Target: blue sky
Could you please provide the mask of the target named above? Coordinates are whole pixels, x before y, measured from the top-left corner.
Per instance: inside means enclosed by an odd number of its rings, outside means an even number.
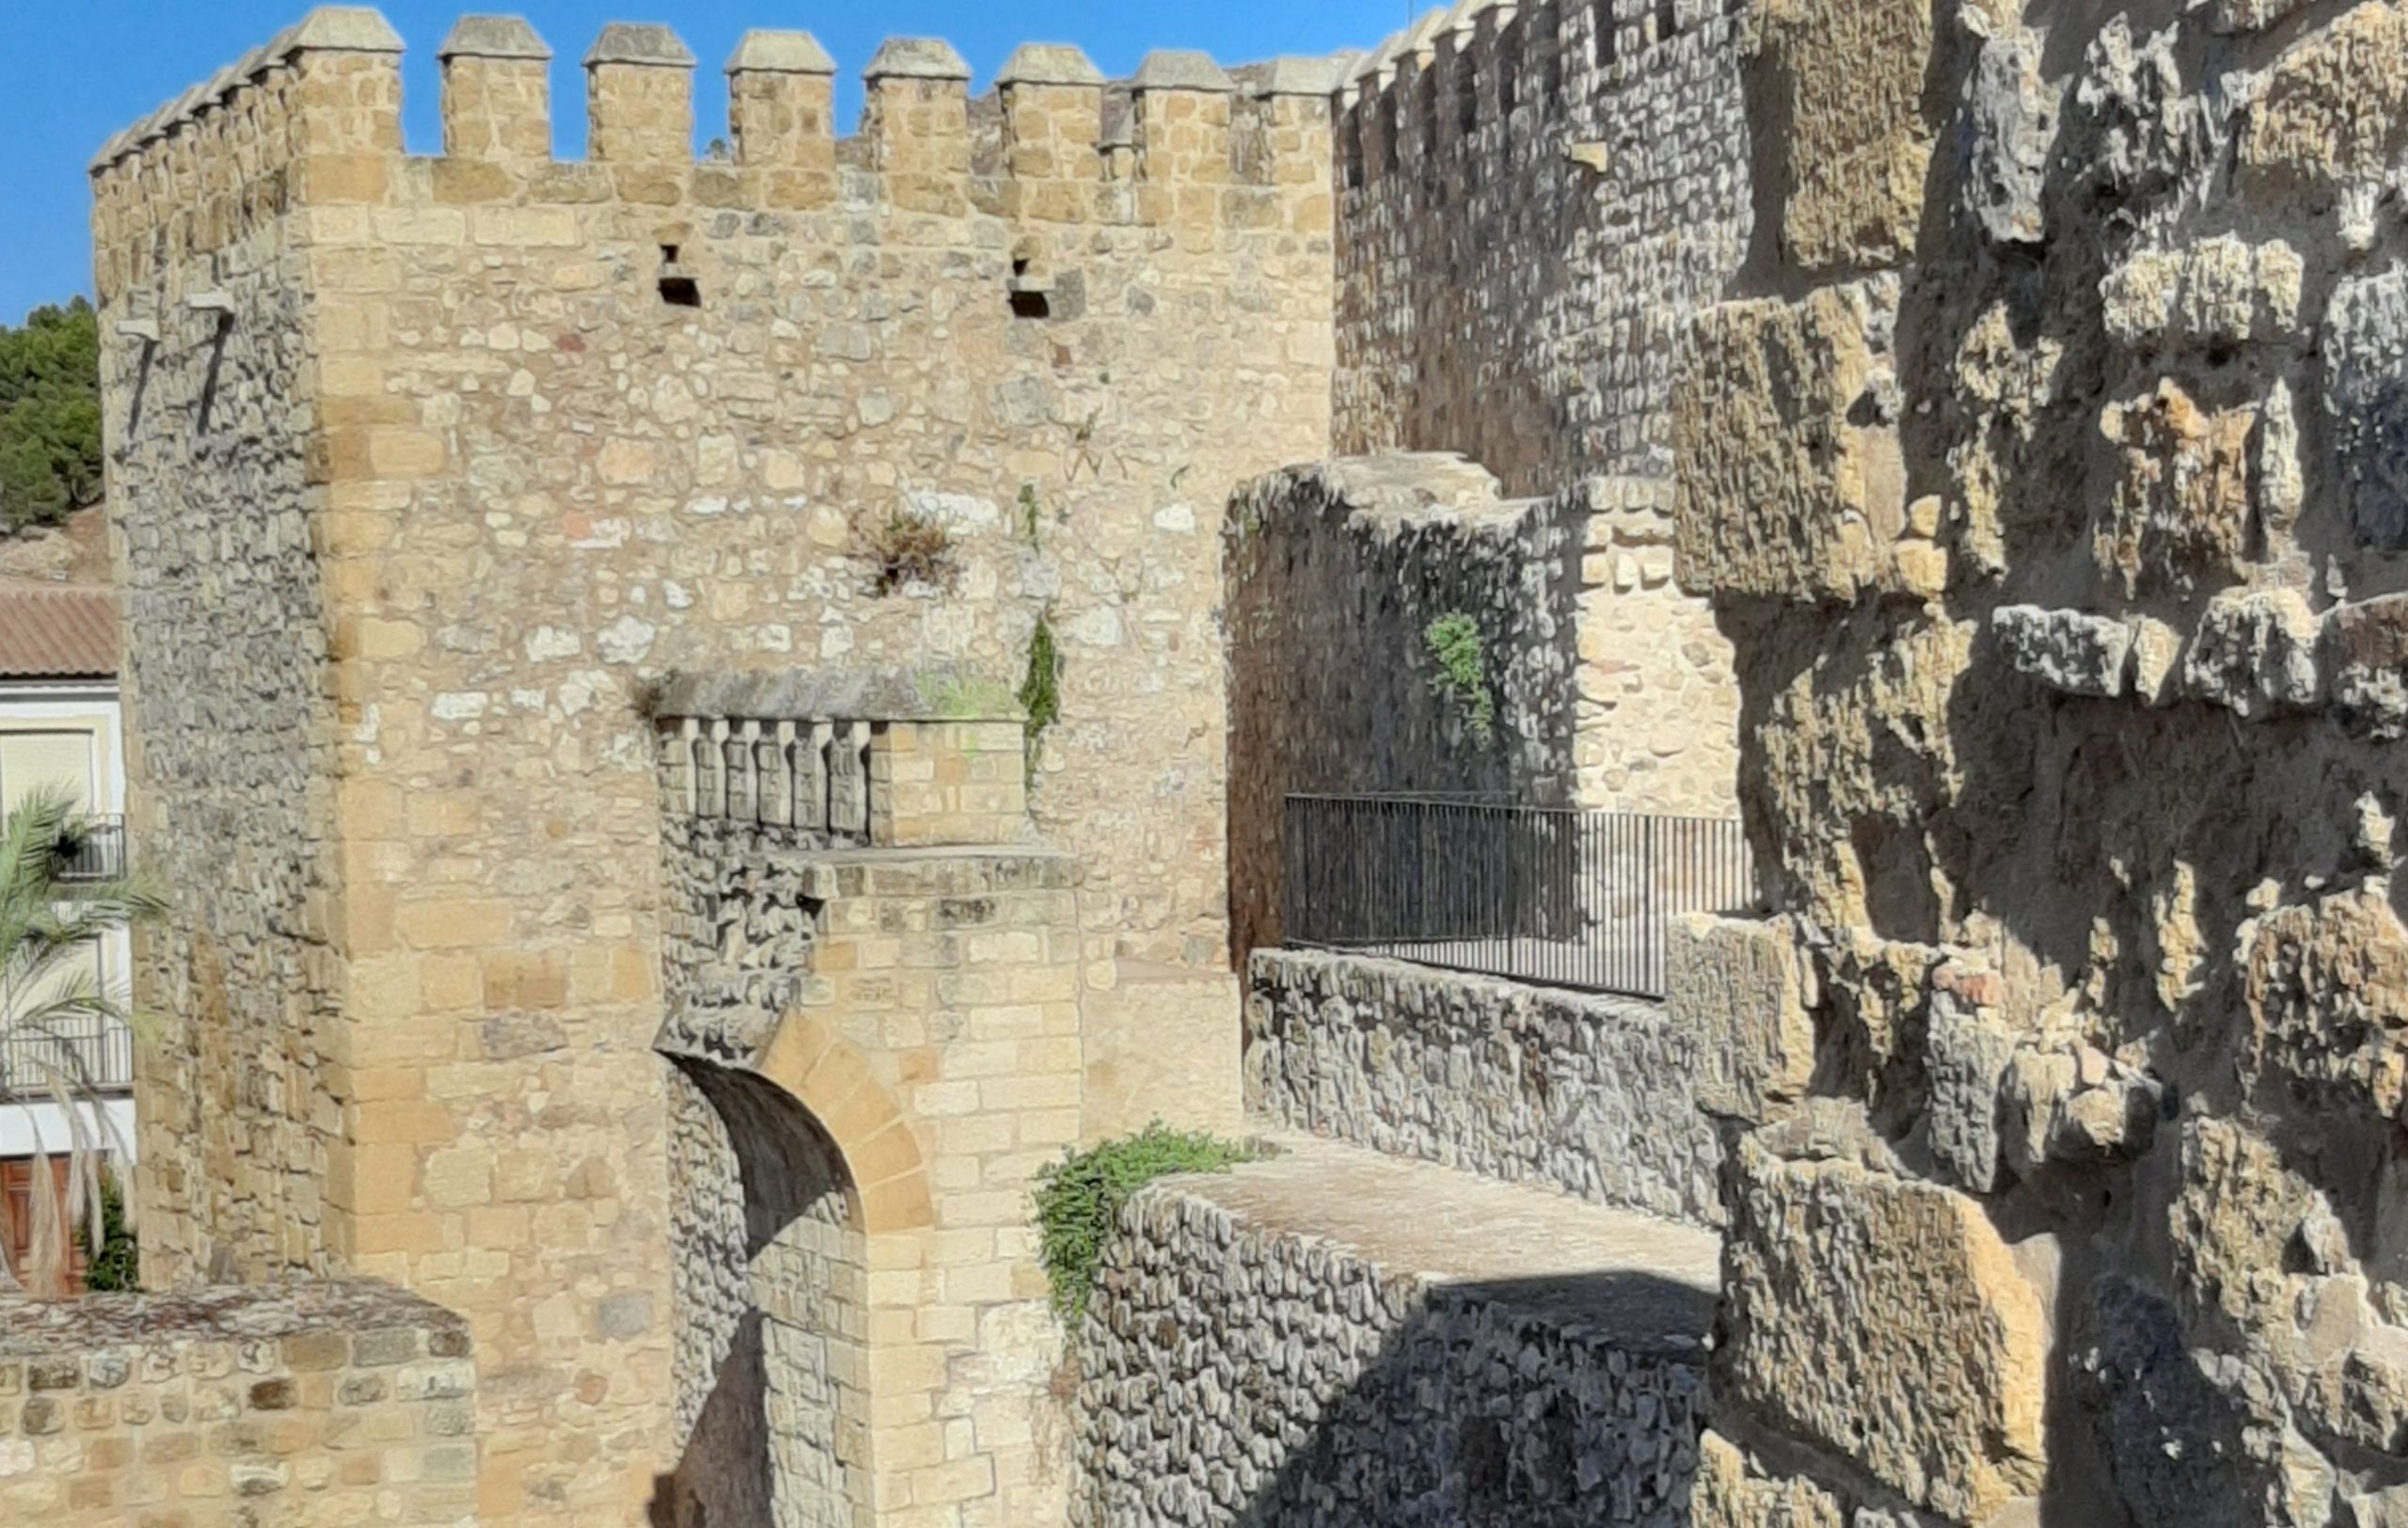
[[[89,290],[86,164],[105,137],[272,35],[309,8],[301,0],[0,0],[0,142],[11,146],[0,164],[0,322],[15,322],[28,308]],[[553,94],[562,153],[579,151],[582,91],[576,62],[607,20],[669,21],[701,60],[696,84],[698,132],[705,140],[724,130],[721,64],[743,31],[757,26],[813,30],[851,77],[888,34],[948,37],[973,65],[980,89],[1020,40],[1075,41],[1109,74],[1127,73],[1149,47],[1203,48],[1227,64],[1282,54],[1318,54],[1371,44],[1410,19],[1409,0],[1020,0],[1008,6],[962,0],[885,0],[848,6],[798,6],[775,0],[529,0],[523,9],[555,51]],[[392,0],[380,8],[405,40],[406,135],[414,152],[437,149],[436,47],[462,10],[508,8],[490,0]],[[858,104],[858,82],[848,79],[839,116],[848,123]]]

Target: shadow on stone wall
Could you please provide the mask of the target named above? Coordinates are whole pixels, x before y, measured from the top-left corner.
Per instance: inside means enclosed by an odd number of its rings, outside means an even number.
[[[1638,1271],[1427,1287],[1301,1237],[1240,1234],[1232,1248],[1180,1247],[1158,1237],[1109,1275],[1083,1334],[1078,1522],[1084,1528],[1165,1524],[1292,1528],[1532,1528],[1685,1524],[1698,1458],[1703,1339],[1715,1313],[1710,1291]]]
[[[721,1265],[722,1277],[686,1283],[679,1319],[706,1330],[719,1360],[676,1470],[657,1476],[648,1520],[657,1528],[726,1528],[773,1521],[811,1525],[849,1523],[868,1488],[866,1377],[863,1361],[866,1265],[857,1195],[840,1153],[810,1112],[771,1082],[692,1058],[672,1058],[725,1127],[718,1170],[678,1186],[698,1202],[741,1196],[740,1217],[689,1213],[681,1223],[702,1228],[680,1256]],[[681,1373],[681,1384],[697,1385],[704,1376]]]

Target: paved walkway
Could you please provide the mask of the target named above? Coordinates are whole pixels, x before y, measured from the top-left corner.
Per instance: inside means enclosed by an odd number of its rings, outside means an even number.
[[[1711,1231],[1589,1203],[1547,1189],[1497,1181],[1432,1164],[1397,1158],[1287,1131],[1261,1135],[1280,1154],[1228,1173],[1176,1179],[1180,1191],[1210,1201],[1259,1228],[1323,1240],[1395,1273],[1411,1272],[1493,1301],[1612,1332],[1634,1350],[1700,1352],[1714,1315],[1719,1278],[1719,1237]]]

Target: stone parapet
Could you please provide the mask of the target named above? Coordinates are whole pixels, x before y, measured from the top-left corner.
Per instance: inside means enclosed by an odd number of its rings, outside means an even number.
[[[1341,275],[1335,450],[1341,454],[1390,450],[1460,450],[1482,463],[1515,495],[1552,491],[1594,473],[1666,475],[1672,466],[1669,392],[1677,343],[1689,313],[1722,297],[1747,254],[1754,216],[1746,111],[1745,58],[1758,7],[1632,0],[1547,5],[1470,1],[1427,14],[1370,54],[1341,66],[1334,123]]]
[[[1703,1224],[1719,1220],[1719,1142],[1698,1105],[1705,1053],[1696,1039],[1675,1027],[1659,1003],[1571,993],[1370,958],[1301,950],[1257,949],[1248,962],[1245,1072],[1249,1111],[1294,1130],[1510,1182],[1548,1186],[1597,1202]]]
[[[974,163],[967,65],[941,40],[891,40],[864,68],[867,99],[858,156],[833,132],[832,61],[808,33],[750,33],[726,65],[732,161],[696,161],[691,53],[668,26],[610,23],[584,56],[587,162],[554,162],[546,44],[517,17],[468,16],[441,44],[443,155],[401,175],[401,39],[373,8],[326,7],[111,138],[91,160],[103,294],[149,280],[156,257],[142,247],[158,233],[215,248],[245,204],[258,210],[300,199],[410,205],[585,206],[598,200],[787,210],[871,200],[904,215],[996,214],[1053,223],[1135,224],[1327,233],[1328,98],[1287,88],[1244,92],[1202,55],[1171,56],[1132,83],[1145,151],[1115,159],[1104,137],[1101,80],[1071,48],[1024,57],[999,81],[1011,143],[999,164]]]
[[[1687,1524],[1714,1275],[1714,1237],[1527,1189],[1283,1136],[1280,1155],[1225,1175],[1178,1178],[1141,1192],[1123,1211],[1077,1342],[1079,1392],[1071,1521],[1082,1528],[1306,1522],[1335,1528],[1509,1521],[1530,1528],[1682,1528]]]
[[[466,1323],[433,1305],[372,1282],[331,1282],[285,1287],[217,1288],[170,1295],[99,1295],[59,1304],[0,1299],[0,1507],[12,1520],[82,1528],[157,1520],[216,1528],[263,1522],[332,1525],[369,1522],[440,1528],[477,1519],[476,1377]]]

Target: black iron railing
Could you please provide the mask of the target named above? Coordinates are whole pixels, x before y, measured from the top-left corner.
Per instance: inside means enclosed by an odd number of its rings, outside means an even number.
[[[63,883],[89,883],[119,879],[125,874],[125,830],[122,817],[111,815],[84,817],[72,834],[62,837],[55,850],[57,880]]]
[[[1664,937],[1673,916],[1693,912],[1740,913],[1756,907],[1761,895],[1744,829],[1736,820],[1547,809],[1446,798],[1292,795],[1286,799],[1283,860],[1285,940],[1291,945],[1354,950],[1543,984],[1645,996],[1662,996]]]
[[[0,1080],[10,1093],[44,1101],[52,1096],[51,1081],[54,1070],[67,1080],[71,1096],[87,1089],[106,1092],[130,1090],[133,1083],[133,1048],[131,1033],[124,1024],[94,1016],[46,1026],[40,1030],[19,1029],[0,1035]]]

